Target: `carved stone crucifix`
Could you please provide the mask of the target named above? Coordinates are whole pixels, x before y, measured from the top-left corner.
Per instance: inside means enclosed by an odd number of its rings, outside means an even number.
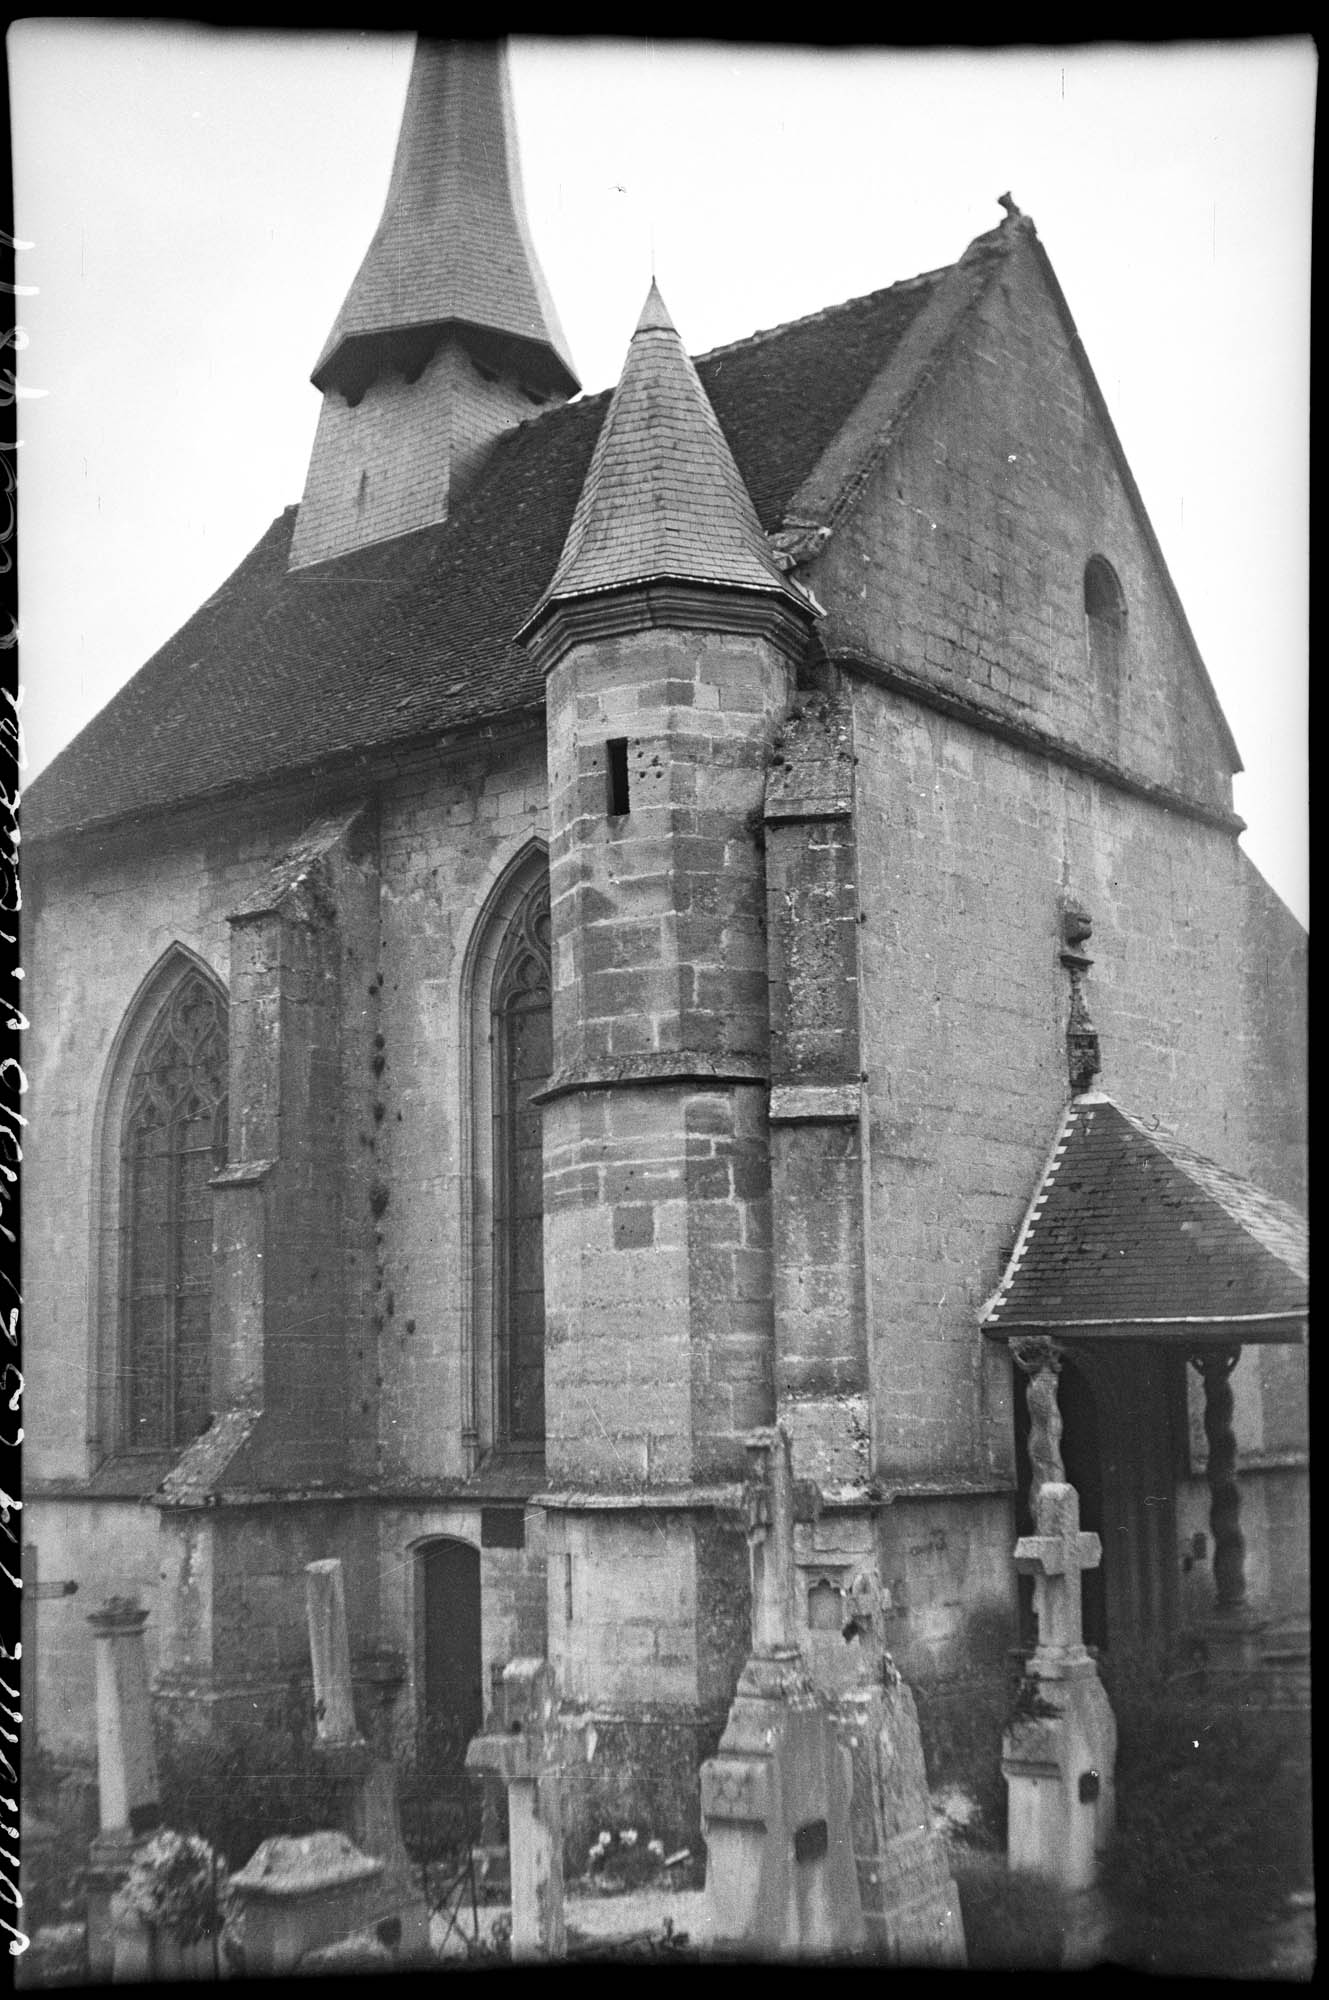
[[[1102,1559],[1099,1535],[1079,1529],[1079,1495],[1068,1482],[1047,1482],[1039,1487],[1035,1502],[1036,1533],[1017,1540],[1015,1558],[1017,1571],[1035,1576],[1035,1605],[1038,1627],[1038,1646],[1031,1664],[1034,1674],[1048,1674],[1088,1658],[1083,1642],[1081,1572],[1097,1567]]]
[[[794,1519],[815,1520],[821,1496],[814,1482],[793,1479],[789,1437],[780,1425],[748,1433],[749,1476],[745,1486],[743,1522],[747,1536],[750,1564],[752,1653],[755,1658],[787,1659],[799,1655],[794,1538]]]

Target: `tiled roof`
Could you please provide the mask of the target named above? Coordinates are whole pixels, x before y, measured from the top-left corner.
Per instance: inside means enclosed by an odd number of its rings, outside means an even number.
[[[543,706],[543,685],[533,662],[512,636],[536,606],[557,564],[610,398],[600,395],[555,408],[505,434],[448,522],[291,573],[287,566],[295,509],[280,515],[230,578],[50,765],[24,796],[24,833],[30,839],[145,814],[374,749]],[[779,529],[789,501],[852,413],[944,276],[937,271],[715,351],[697,362],[697,370],[765,531]]]
[[[414,329],[458,322],[528,343],[540,377],[565,395],[579,386],[562,331],[529,235],[521,189],[504,49],[494,43],[418,42],[383,215],[312,377],[319,387],[361,371],[350,349]]]
[[[1001,1335],[1035,1331],[1090,1337],[1126,1335],[1184,1341],[1220,1337],[1241,1341],[1299,1340],[1307,1307],[1307,1227],[1296,1211],[1094,1093],[1070,1104],[1001,1285],[981,1316],[985,1332]]]
[[[604,419],[558,567],[540,605],[654,580],[681,580],[786,594],[790,589],[776,564],[728,444],[653,280],[619,381]]]

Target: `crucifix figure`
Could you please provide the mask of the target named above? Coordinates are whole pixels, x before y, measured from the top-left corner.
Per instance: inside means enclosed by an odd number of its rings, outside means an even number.
[[[1067,1481],[1060,1450],[1062,1428],[1057,1389],[1062,1355],[1050,1337],[1036,1336],[1012,1342],[1012,1357],[1028,1377],[1029,1452],[1033,1473],[1029,1498],[1035,1532],[1018,1540],[1014,1557],[1019,1573],[1034,1575],[1038,1646],[1031,1665],[1035,1675],[1089,1658],[1083,1643],[1081,1574],[1101,1563],[1101,1542],[1096,1534],[1080,1531],[1078,1491]]]
[[[778,1659],[796,1656],[799,1650],[795,1628],[794,1487],[789,1440],[783,1429],[777,1426],[750,1434],[746,1441],[750,1467],[744,1495],[751,1587],[751,1635],[753,1656]]]
[[[740,1691],[770,1691],[804,1675],[803,1655],[799,1639],[798,1594],[794,1533],[795,1520],[816,1520],[821,1498],[815,1482],[793,1478],[790,1441],[781,1425],[750,1432],[745,1439],[750,1468],[737,1518],[745,1533],[749,1552],[751,1608],[751,1651],[740,1681]]]

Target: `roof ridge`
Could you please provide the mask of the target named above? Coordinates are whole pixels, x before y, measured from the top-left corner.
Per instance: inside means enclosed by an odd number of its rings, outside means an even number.
[[[955,267],[959,260],[951,263],[849,298],[765,328],[760,328],[745,336],[703,351],[691,357],[695,365],[757,344],[776,335],[829,320],[851,308],[880,301],[890,294],[903,293],[939,279]]]
[[[696,353],[683,349],[695,367],[719,357],[750,349],[771,338],[822,322],[827,322],[855,307],[878,303],[893,294],[902,294],[938,280],[957,267],[961,258],[953,262],[793,318],[754,331],[735,340]],[[524,416],[497,442],[576,412],[587,412],[597,403],[610,401],[617,387],[616,382],[594,392],[582,391],[575,396]]]

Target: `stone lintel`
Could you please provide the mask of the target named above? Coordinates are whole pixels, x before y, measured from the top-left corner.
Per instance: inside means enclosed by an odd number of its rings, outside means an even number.
[[[725,1089],[737,1086],[766,1086],[768,1076],[756,1058],[735,1052],[704,1055],[688,1051],[663,1051],[622,1057],[610,1061],[577,1065],[555,1072],[543,1090],[532,1094],[531,1103],[543,1104],[580,1091],[668,1086]]]
[[[247,1161],[230,1163],[209,1179],[208,1185],[215,1189],[259,1185],[267,1179],[277,1164],[274,1159],[256,1159]]]
[[[831,796],[793,795],[772,796],[768,793],[763,810],[764,819],[768,824],[777,823],[848,820],[852,818],[853,802],[851,793],[847,790]]]
[[[665,579],[555,601],[542,608],[515,637],[530,650],[542,671],[547,674],[578,644],[593,644],[654,628],[677,629],[752,636],[768,641],[795,663],[802,658],[812,618],[811,608],[801,604],[792,591],[747,589],[681,579]]]
[[[886,1505],[898,1500],[964,1498],[1007,1494],[1015,1490],[1015,1478],[922,1477],[912,1480],[881,1480],[882,1500]]]
[[[742,1483],[721,1485],[643,1489],[627,1492],[599,1491],[575,1489],[535,1494],[531,1503],[552,1512],[573,1513],[607,1511],[727,1511],[741,1507],[746,1489]]]
[[[831,1083],[771,1083],[769,1115],[771,1123],[827,1123],[856,1122],[860,1116],[862,1094],[861,1081],[856,1079],[851,1082]]]

